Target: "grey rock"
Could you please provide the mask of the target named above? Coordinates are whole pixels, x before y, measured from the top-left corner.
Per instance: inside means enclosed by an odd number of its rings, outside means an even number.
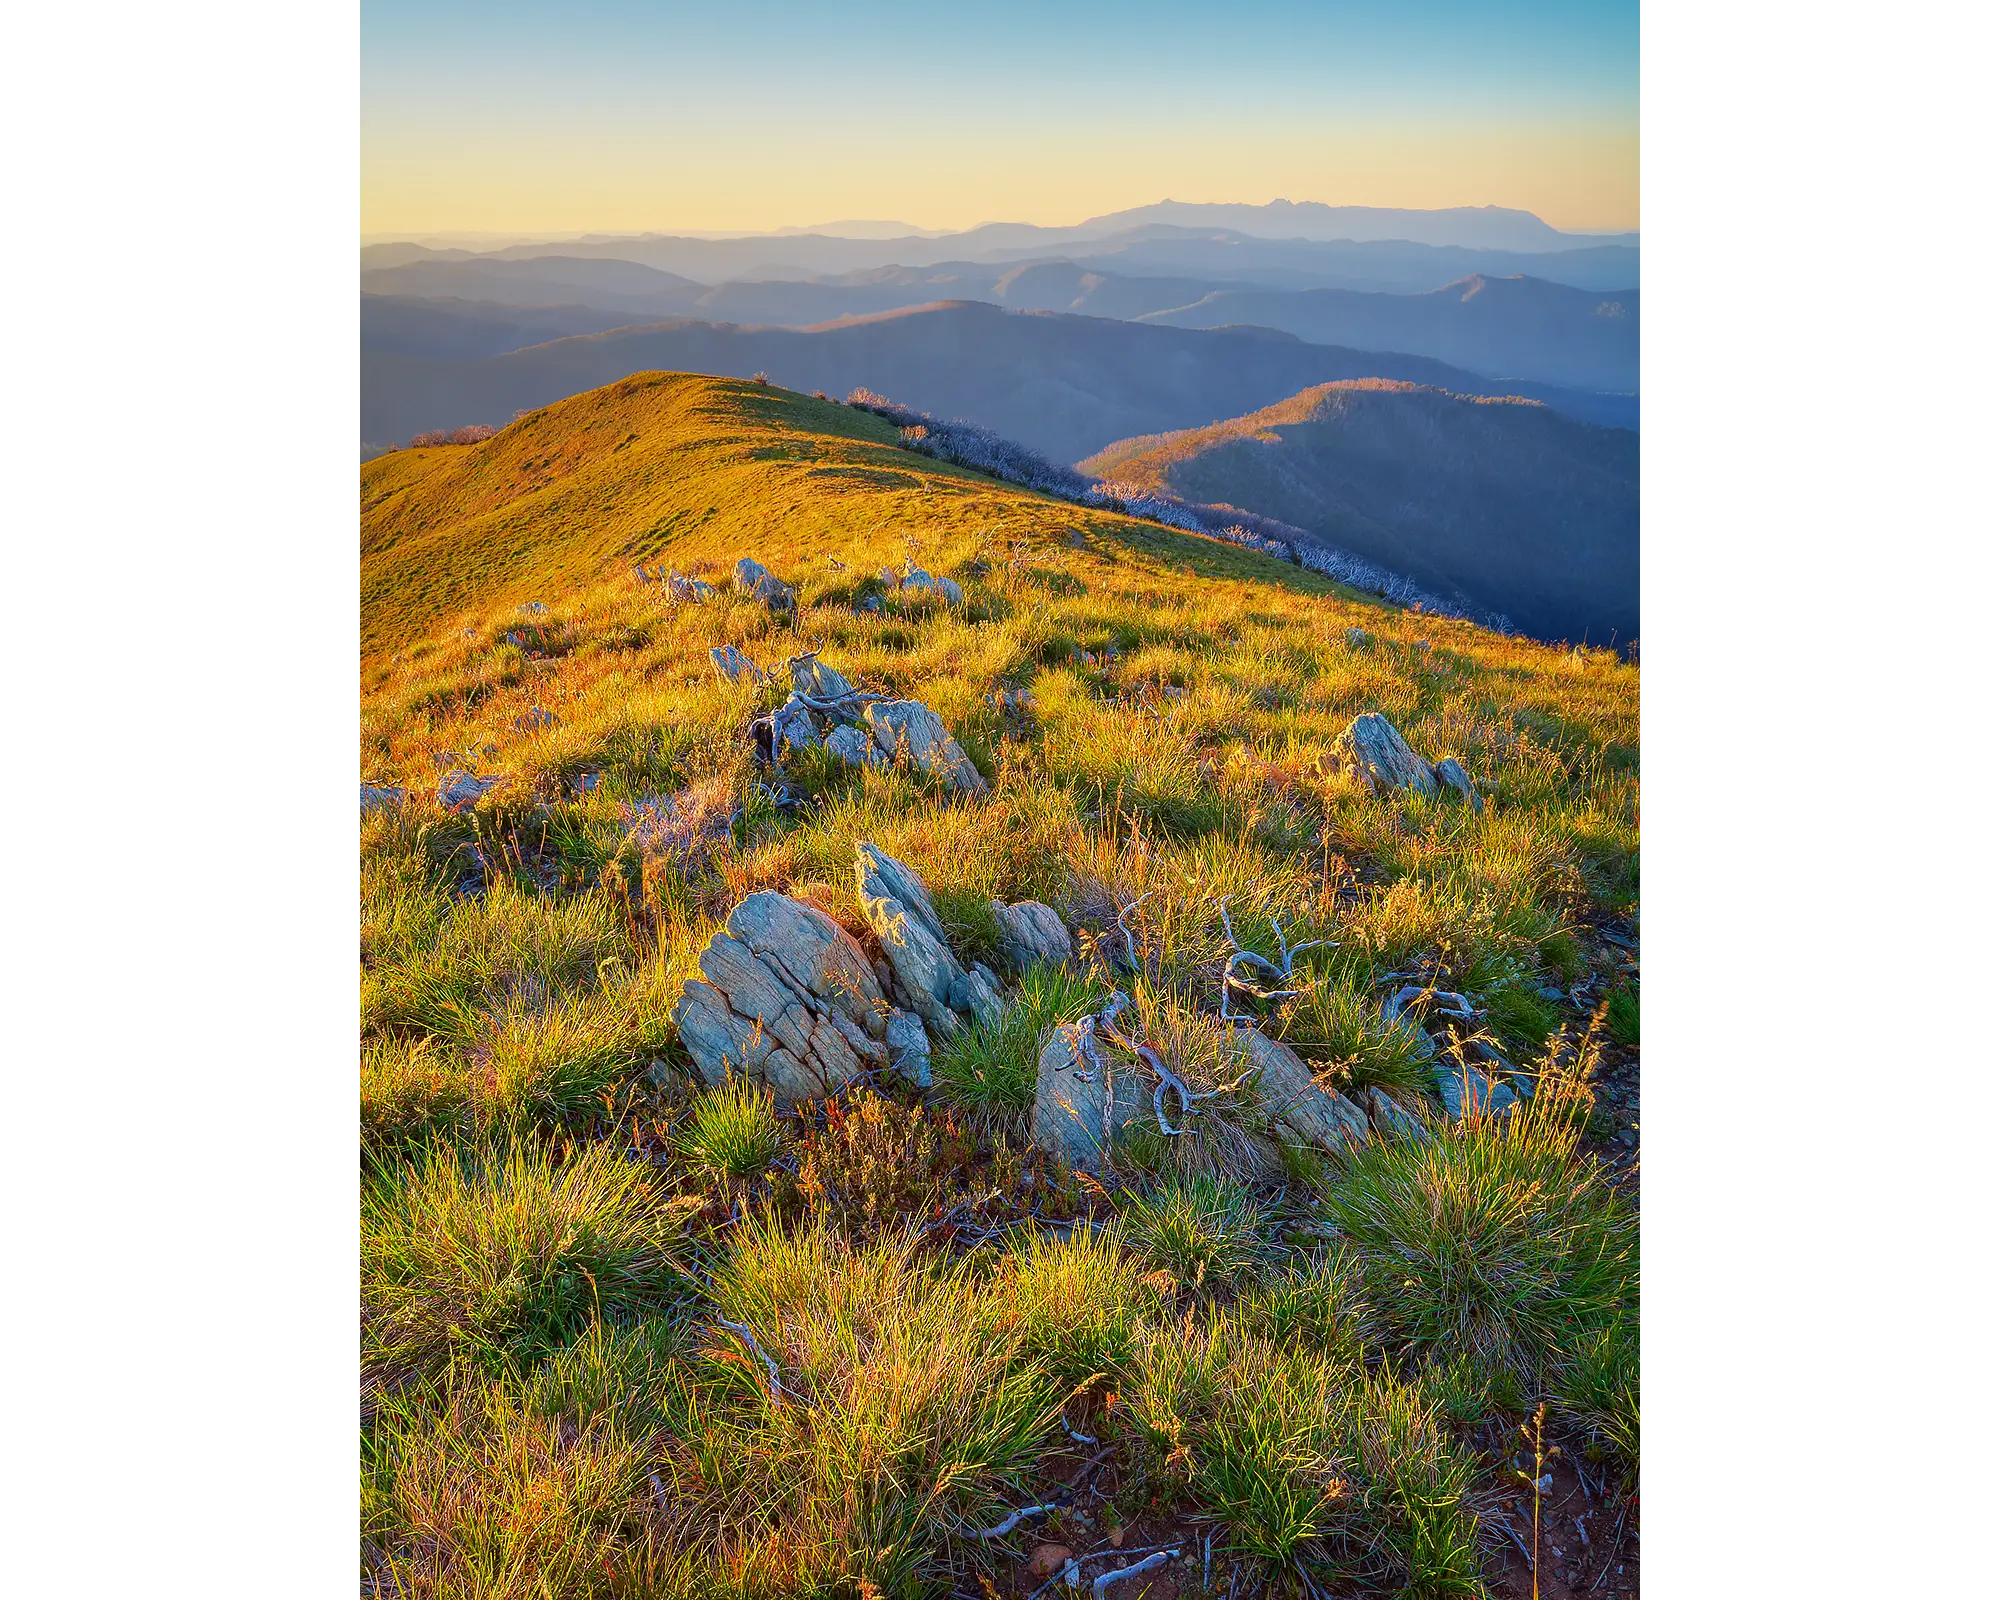
[[[738,561],[733,573],[735,587],[772,611],[789,611],[795,609],[796,597],[791,587],[777,578],[755,560],[745,557]]]
[[[1333,1151],[1366,1140],[1370,1121],[1365,1111],[1337,1091],[1316,1082],[1310,1067],[1285,1044],[1271,1039],[1252,1026],[1233,1029],[1224,1039],[1225,1052],[1234,1057],[1239,1072],[1257,1072],[1245,1087],[1253,1087],[1260,1111],[1271,1119],[1274,1133],[1289,1140]]]
[[[408,792],[404,789],[392,786],[375,786],[364,783],[360,786],[360,814],[365,816],[372,811],[394,809],[407,802]]]
[[[772,714],[773,748],[780,757],[795,752],[819,747],[821,741],[810,710],[795,694]]]
[[[440,778],[438,794],[439,801],[446,809],[456,812],[468,810],[481,798],[502,782],[501,776],[479,777],[454,768]]]
[[[520,605],[517,609],[520,614],[531,616],[541,616],[548,614],[549,608],[545,603],[538,601],[532,601]]]
[[[550,712],[537,706],[515,719],[513,726],[516,732],[525,733],[538,731],[558,726],[560,719]]]
[[[1433,774],[1440,785],[1456,792],[1478,814],[1483,812],[1483,799],[1468,772],[1456,758],[1449,757],[1433,765]]]
[[[1094,1172],[1101,1170],[1107,1148],[1132,1124],[1154,1125],[1149,1075],[1134,1064],[1112,1061],[1108,1044],[1100,1038],[1097,1051],[1110,1075],[1108,1094],[1103,1072],[1090,1072],[1079,1058],[1076,1042],[1078,1023],[1058,1027],[1039,1052],[1032,1129],[1033,1142],[1071,1167]]]
[[[870,1067],[887,1064],[885,1001],[866,955],[857,941],[821,910],[773,891],[751,894],[736,907],[700,957],[701,978],[688,980],[673,1015],[683,1043],[705,1081],[715,1084],[732,1072],[769,1086],[780,1105],[835,1094]]]
[[[510,630],[505,636],[507,643],[517,648],[525,647],[525,637],[520,633]]]
[[[1359,649],[1372,642],[1372,637],[1367,630],[1357,626],[1348,628],[1345,633],[1345,641],[1350,648]]]
[[[713,586],[704,580],[683,575],[678,570],[669,568],[667,573],[666,582],[670,596],[677,601],[692,603],[703,603],[713,598],[717,592]]]
[[[843,699],[856,693],[855,686],[837,670],[820,661],[816,656],[794,659],[790,667],[794,689],[800,693],[822,701]]]
[[[892,1009],[887,1021],[884,1041],[888,1055],[888,1064],[900,1076],[920,1088],[929,1088],[932,1082],[929,1038],[920,1018],[913,1013]]]
[[[1497,1114],[1516,1102],[1517,1097],[1508,1085],[1496,1082],[1479,1069],[1470,1065],[1439,1064],[1434,1070],[1434,1079],[1448,1114],[1455,1119],[1476,1113]]]
[[[1036,901],[1022,901],[1010,905],[995,900],[989,902],[1001,929],[1005,964],[1015,973],[1024,973],[1034,965],[1068,963],[1074,953],[1072,940],[1060,917],[1051,907]]]
[[[746,678],[753,683],[761,683],[765,676],[762,670],[732,643],[709,649],[711,663],[718,676],[727,682],[736,683]]]
[[[1355,718],[1335,743],[1334,756],[1340,768],[1354,776],[1378,796],[1396,789],[1411,789],[1426,795],[1435,794],[1437,782],[1430,766],[1415,755],[1396,728],[1380,713],[1365,713]]]
[[[990,791],[987,783],[968,758],[937,713],[921,702],[910,700],[872,702],[864,709],[863,717],[878,747],[892,761],[907,758],[912,765],[939,777],[963,793],[983,798]]]
[[[962,605],[964,601],[963,589],[952,579],[933,575],[921,569],[913,568],[902,580],[901,591],[904,595],[928,595],[952,605]]]
[[[1371,1123],[1377,1132],[1387,1137],[1397,1137],[1420,1142],[1428,1138],[1428,1131],[1421,1119],[1400,1105],[1381,1088],[1370,1088],[1362,1093]]]
[[[949,950],[941,921],[921,879],[908,867],[864,840],[856,846],[857,891],[861,909],[878,937],[894,976],[893,996],[898,1006],[915,1012],[942,1035],[950,1036],[970,1018],[985,1022],[997,1020],[1004,1007],[996,984],[982,966],[967,971]]]
[[[878,614],[885,610],[880,596],[869,593],[856,602],[856,609],[860,612],[870,614]]]
[[[886,764],[886,759],[866,732],[852,725],[843,725],[835,728],[825,737],[825,748],[848,765],[881,767]]]
[[[878,580],[890,591],[894,592],[900,587],[902,579],[893,569],[884,568],[877,575]]]

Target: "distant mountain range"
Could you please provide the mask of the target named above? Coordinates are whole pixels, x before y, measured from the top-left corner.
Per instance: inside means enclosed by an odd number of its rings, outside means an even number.
[[[1372,380],[1320,384],[1251,414],[1201,428],[1119,442],[1081,463],[1082,470],[1139,488],[1168,491],[1190,501],[1236,508],[1294,524],[1475,610],[1504,612],[1516,627],[1539,638],[1607,644],[1636,638],[1639,625],[1639,441],[1633,432],[1589,426],[1541,405],[1515,400],[1474,399],[1439,389]]]
[[[1636,289],[1609,296],[1526,277],[1494,278],[1476,275],[1421,295],[1374,294],[1335,289],[1284,291],[1219,289],[1179,308],[1139,313],[1138,320],[1199,329],[1247,323],[1293,333],[1311,342],[1424,354],[1486,375],[1508,374],[1572,387],[1632,392],[1639,388],[1639,296]]]
[[[1586,289],[1623,289],[1639,283],[1638,235],[1563,234],[1527,212],[1494,207],[1425,211],[1273,202],[1267,206],[1203,205],[1166,201],[1058,228],[999,222],[957,232],[890,232],[894,224],[829,224],[826,232],[785,231],[744,236],[587,234],[560,243],[541,239],[476,250],[388,240],[363,247],[363,269],[396,268],[420,261],[523,260],[553,256],[628,261],[712,285],[741,280],[811,279],[880,268],[1066,260],[1088,268],[1151,276],[1189,276],[1269,287],[1341,287],[1368,290],[1425,291],[1473,273],[1504,276],[1523,273]]]
[[[1197,328],[1248,325],[1273,328],[1315,343],[1429,356],[1489,377],[1524,379],[1571,388],[1635,392],[1639,383],[1639,299],[1636,290],[1608,296],[1529,278],[1470,277],[1422,295],[1333,290],[1270,290],[1197,279],[1131,276],[1090,270],[1069,262],[1010,266],[952,262],[933,268],[870,268],[833,279],[731,283],[709,286],[627,261],[555,257],[421,261],[363,272],[364,296],[428,297],[539,309],[541,338],[604,330],[608,313],[625,322],[691,317],[706,321],[801,327],[953,299]],[[566,304],[588,311],[563,325]]]
[[[1622,427],[1637,426],[1637,399],[1479,376],[1424,357],[1308,343],[1288,334],[1260,328],[1192,329],[1046,312],[1017,313],[983,303],[951,302],[793,329],[679,320],[581,334],[493,354],[475,354],[482,339],[501,338],[515,310],[446,304],[437,329],[424,328],[419,300],[377,307],[364,300],[361,438],[382,447],[430,429],[490,423],[644,370],[681,370],[745,378],[762,371],[789,388],[840,395],[863,386],[940,416],[977,421],[1060,461],[1071,462],[1130,436],[1186,428],[1272,404],[1312,384],[1362,377],[1397,379],[1468,394],[1528,396],[1575,417]]]

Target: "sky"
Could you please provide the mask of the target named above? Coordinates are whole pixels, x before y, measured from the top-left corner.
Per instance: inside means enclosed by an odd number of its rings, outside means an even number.
[[[1529,209],[1557,227],[1596,231],[1638,228],[1638,4],[1576,0],[1317,0],[1301,4],[1014,0],[1003,6],[863,8],[797,0],[568,1],[364,0],[362,8],[362,233],[757,230],[851,218],[893,219],[932,229],[1010,220],[1057,226],[1163,199],[1260,203],[1272,199],[1425,208],[1493,204]]]

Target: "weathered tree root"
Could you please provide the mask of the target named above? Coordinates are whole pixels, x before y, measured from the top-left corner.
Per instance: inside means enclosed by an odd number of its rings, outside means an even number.
[[[1221,1016],[1230,1025],[1254,1025],[1256,1018],[1250,1014],[1232,1012],[1228,1003],[1232,991],[1259,1003],[1268,1003],[1296,997],[1301,991],[1280,986],[1291,983],[1295,959],[1305,951],[1315,947],[1336,945],[1337,941],[1329,939],[1310,940],[1296,946],[1288,946],[1279,921],[1273,916],[1271,924],[1280,949],[1281,964],[1275,965],[1255,952],[1244,949],[1234,933],[1227,909],[1227,896],[1222,896],[1217,903],[1233,953],[1225,961]],[[1258,981],[1253,983],[1235,975],[1239,965],[1251,972]]]

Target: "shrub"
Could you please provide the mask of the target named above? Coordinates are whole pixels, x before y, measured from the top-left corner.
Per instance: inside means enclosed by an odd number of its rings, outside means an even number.
[[[1184,1287],[1200,1290],[1209,1285],[1225,1289],[1231,1280],[1254,1269],[1264,1253],[1258,1230],[1263,1214],[1244,1186],[1216,1177],[1199,1175],[1174,1175],[1121,1209],[1125,1236],[1134,1253],[1148,1266],[1165,1272]]]
[[[1023,1354],[1039,1362],[1067,1390],[1100,1373],[1119,1379],[1129,1371],[1138,1330],[1146,1313],[1159,1305],[1158,1297],[1141,1283],[1114,1230],[1096,1236],[1081,1226],[1063,1238],[1035,1231],[1013,1243],[994,1281],[994,1299],[1017,1331]]]
[[[644,1169],[628,1164],[610,1144],[587,1145],[573,1160],[560,1164],[540,1142],[464,1151],[434,1147],[408,1162],[386,1162],[364,1181],[361,1208],[361,1274],[364,1366],[380,1367],[388,1379],[441,1372],[462,1360],[492,1371],[509,1359],[559,1344],[579,1331],[592,1314],[634,1313],[672,1301],[679,1231],[673,1208],[661,1204]]]
[[[1619,1315],[1637,1291],[1638,1227],[1629,1201],[1610,1187],[1596,1163],[1580,1150],[1578,1109],[1585,1094],[1580,1070],[1550,1067],[1534,1099],[1502,1118],[1474,1117],[1440,1128],[1429,1142],[1372,1142],[1356,1153],[1324,1205],[1347,1239],[1385,1335],[1409,1352],[1450,1361],[1463,1354],[1512,1372],[1531,1395],[1539,1392],[1576,1339]]]
[[[675,1131],[678,1150],[693,1166],[730,1180],[746,1179],[766,1171],[782,1149],[782,1131],[775,1116],[771,1091],[732,1076],[723,1082],[703,1089],[695,1098],[684,1123]]]
[[[481,442],[494,436],[499,430],[489,425],[470,425],[450,430],[435,430],[414,435],[409,442],[409,448],[449,445],[461,445]]]
[[[893,1225],[905,1215],[920,1216],[929,1211],[946,1178],[970,1154],[955,1128],[932,1121],[922,1106],[907,1107],[881,1094],[863,1090],[826,1102],[826,1127],[805,1134],[800,1140],[797,1188],[805,1205],[859,1234],[872,1234]]]

